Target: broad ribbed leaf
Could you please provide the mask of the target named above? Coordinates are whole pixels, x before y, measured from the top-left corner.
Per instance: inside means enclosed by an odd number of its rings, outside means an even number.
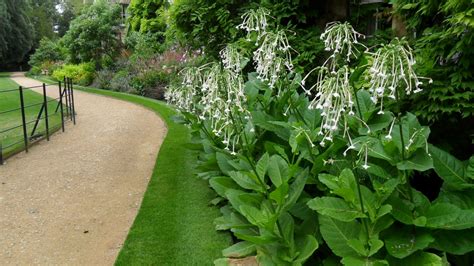
[[[340,221],[348,222],[352,221],[357,218],[361,218],[366,217],[364,214],[355,208],[352,207],[342,199],[333,197],[322,197],[313,199],[308,202],[308,206],[312,209],[323,215],[326,215]]]
[[[229,171],[229,176],[240,186],[245,189],[257,191],[263,191],[263,189],[261,185],[257,183],[254,179],[250,177],[250,173],[245,173],[241,171]]]
[[[381,266],[388,265],[388,262],[384,260],[379,260],[371,258],[363,257],[344,257],[341,261],[343,265],[350,266]]]
[[[464,164],[459,160],[450,154],[430,144],[429,149],[431,156],[432,154],[434,168],[437,174],[446,182],[449,187],[460,189],[467,187],[470,187],[465,177],[465,171]]]
[[[268,168],[269,158],[269,157],[268,153],[265,153],[256,164],[256,170],[258,177],[262,182],[263,183],[265,183],[265,179],[264,178]]]
[[[391,258],[389,260],[389,265],[394,266],[442,266],[443,264],[442,258],[436,255],[436,254],[425,252],[418,252],[410,256],[403,259],[399,259]]]
[[[425,171],[430,169],[433,168],[433,161],[431,157],[422,149],[419,149],[407,160],[397,163],[397,168],[400,170],[410,170]]]
[[[431,206],[428,210],[425,215],[427,219],[426,226],[433,228],[443,228],[457,219],[460,214],[460,209],[454,205],[447,203],[438,203]]]
[[[310,235],[306,235],[305,237],[301,238],[296,241],[296,249],[298,250],[299,254],[297,258],[294,262],[297,263],[302,263],[306,261],[314,252],[318,247],[319,246],[318,242],[314,236]]]
[[[251,243],[246,241],[242,241],[235,244],[227,248],[222,251],[223,256],[227,257],[238,258],[245,257],[254,254],[256,251],[256,247],[254,243]]]
[[[211,178],[209,182],[211,187],[222,197],[226,197],[226,194],[227,190],[232,189],[237,189],[235,190],[241,189],[230,177],[222,176],[217,176],[219,177],[215,177]]]
[[[385,234],[385,245],[386,249],[391,256],[401,259],[406,257],[412,254],[417,251],[425,248],[435,240],[428,232],[418,230],[413,232],[412,227],[404,227],[402,228],[394,228]]]
[[[474,252],[474,228],[456,231],[448,230],[440,230],[434,233],[435,240],[430,246],[430,247],[449,253],[457,255],[462,255],[466,254],[470,252]]]
[[[273,155],[270,159],[268,169],[268,174],[272,182],[276,187],[280,186],[283,182],[287,182],[288,178],[288,168],[289,168],[288,164],[282,157],[277,155]]]
[[[324,215],[319,215],[320,229],[322,235],[327,244],[336,256],[345,257],[351,256],[356,257],[359,255],[346,243],[350,239],[358,238],[361,230],[361,225],[357,221],[347,222],[342,222]]]

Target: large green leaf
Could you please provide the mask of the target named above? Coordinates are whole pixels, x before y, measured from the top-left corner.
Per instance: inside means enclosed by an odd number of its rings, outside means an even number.
[[[459,160],[450,154],[430,144],[429,149],[431,156],[432,154],[434,168],[436,172],[446,183],[449,188],[458,189],[462,189],[468,187],[474,187],[474,185],[468,183],[465,174],[465,167],[463,163]]]
[[[287,182],[289,178],[288,174],[289,172],[289,168],[288,164],[282,157],[277,155],[273,155],[270,159],[268,169],[268,174],[272,182],[276,187],[280,186],[283,182]]]
[[[418,252],[410,256],[403,259],[401,259],[389,258],[389,264],[395,266],[441,266],[443,265],[443,261],[441,257],[437,256],[436,254],[425,252]]]
[[[474,156],[471,156],[469,160],[467,161],[466,176],[467,177],[473,180],[474,180]]]
[[[308,178],[308,170],[306,169],[296,176],[292,184],[290,185],[288,193],[288,197],[286,199],[284,206],[282,210],[289,210],[296,203],[300,196],[305,186],[306,182]]]
[[[356,185],[355,178],[351,170],[345,168],[338,177],[332,175],[326,174],[319,174],[318,179],[330,189],[332,193],[339,196],[343,198],[348,202],[356,202],[357,189]]]
[[[245,173],[241,171],[229,171],[229,176],[240,186],[245,189],[257,191],[263,191],[263,189],[261,185],[256,182],[255,178],[251,178],[251,173]]]
[[[393,228],[385,234],[385,245],[386,249],[391,256],[401,259],[406,257],[410,255],[419,250],[425,249],[428,245],[434,241],[434,239],[428,231],[413,230],[413,227],[405,226],[401,228]]]
[[[298,257],[297,258],[294,262],[295,263],[302,263],[306,261],[314,252],[318,247],[319,246],[318,242],[314,236],[310,235],[307,235],[302,238],[297,239],[296,243],[296,247],[299,253]]]
[[[427,154],[425,150],[421,149],[418,149],[410,158],[404,161],[397,163],[397,168],[400,170],[410,170],[425,171],[430,169],[433,168],[433,161],[431,157]]]
[[[426,226],[434,228],[443,228],[454,221],[459,217],[460,213],[460,209],[454,205],[447,203],[436,203],[431,206],[425,214],[427,219]]]
[[[456,231],[446,230],[440,230],[434,233],[435,240],[430,246],[430,247],[449,253],[457,255],[463,255],[474,251],[474,228]]]
[[[238,258],[245,257],[254,254],[256,251],[256,247],[254,243],[251,243],[246,241],[242,241],[235,244],[227,248],[222,251],[223,256],[227,257]]]
[[[215,177],[211,178],[209,182],[211,187],[222,197],[226,197],[226,194],[227,190],[232,189],[236,189],[236,190],[240,189],[240,186],[233,181],[230,177],[222,176],[217,176],[219,177]]]
[[[361,257],[344,257],[341,261],[343,265],[352,266],[379,266],[388,265],[388,262],[384,260],[378,260],[373,258]]]
[[[355,208],[352,207],[342,199],[333,197],[321,197],[313,199],[308,202],[308,206],[312,209],[323,215],[326,215],[332,218],[336,219],[340,221],[348,222],[352,221],[357,218],[362,218],[367,216]]]
[[[261,181],[263,183],[265,183],[265,176],[268,168],[269,160],[270,157],[269,157],[268,153],[265,153],[256,164],[256,170],[258,177]]]
[[[351,239],[358,238],[361,230],[361,225],[357,221],[347,222],[342,222],[327,216],[319,215],[320,226],[320,230],[323,237],[327,244],[335,255],[342,257],[350,257],[348,256],[358,257],[357,252],[352,249],[348,244],[347,241]]]
[[[243,205],[241,206],[240,207],[240,211],[245,218],[251,223],[259,227],[266,227],[270,221],[272,217],[271,214],[270,214],[263,210],[258,209],[252,206],[247,205]]]

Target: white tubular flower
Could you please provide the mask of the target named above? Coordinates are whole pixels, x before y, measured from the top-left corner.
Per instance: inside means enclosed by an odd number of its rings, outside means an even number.
[[[274,88],[276,83],[285,67],[290,71],[293,71],[292,60],[290,50],[291,48],[288,42],[288,40],[284,31],[279,31],[275,33],[270,32],[266,33],[263,41],[259,48],[254,53],[253,59],[256,66],[256,70],[259,79],[269,84],[270,88]],[[278,91],[278,96],[280,95],[280,91]]]
[[[408,95],[412,93],[417,93],[423,90],[419,87],[424,83],[420,80],[425,79],[431,82],[431,79],[417,76],[413,68],[415,61],[412,50],[405,41],[401,41],[398,39],[394,39],[390,44],[383,46],[373,54],[374,59],[372,65],[369,69],[371,84],[369,91],[372,94],[371,99],[374,103],[380,102],[380,109],[379,113],[383,113],[383,101],[384,97],[395,99],[399,96],[397,90],[403,90]]]
[[[227,45],[224,49],[220,51],[220,55],[224,68],[229,70],[235,73],[239,73],[242,69],[242,64],[244,59],[241,54],[235,46],[231,45]]]
[[[237,29],[243,29],[249,33],[253,32],[257,32],[257,39],[260,40],[265,33],[268,25],[267,19],[271,13],[267,9],[263,8],[260,8],[256,10],[252,9],[242,15],[243,22],[237,26]]]
[[[352,90],[349,81],[350,71],[347,66],[342,66],[335,74],[331,73],[324,75],[328,70],[324,67],[320,69],[317,82],[309,91],[316,90],[315,98],[310,103],[309,108],[321,110],[322,122],[319,134],[324,136],[321,145],[324,145],[325,141],[332,141],[333,133],[339,129],[339,122],[346,113],[352,115],[354,114],[353,109],[354,104]]]
[[[365,36],[355,31],[351,25],[347,22],[342,23],[338,22],[331,22],[326,25],[326,29],[324,33],[320,37],[323,42],[324,42],[326,51],[332,51],[335,55],[339,54],[345,56],[345,60],[349,63],[351,56],[354,56],[354,52],[359,52],[357,47],[358,45],[366,47],[358,42],[358,37],[363,37]]]
[[[197,112],[196,104],[197,98],[197,92],[202,85],[202,75],[201,71],[202,69],[194,67],[190,67],[182,70],[179,74],[182,78],[181,86],[177,86],[173,85],[168,88],[165,94],[165,98],[169,103],[177,106],[180,110],[193,113]]]

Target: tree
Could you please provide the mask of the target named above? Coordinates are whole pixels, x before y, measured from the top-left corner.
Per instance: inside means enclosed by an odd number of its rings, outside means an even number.
[[[94,61],[99,62],[103,59],[109,58],[114,58],[117,54],[120,42],[117,37],[119,33],[120,21],[120,9],[118,5],[111,5],[105,1],[98,1],[89,7],[85,8],[83,13],[72,21],[69,30],[63,38],[64,45],[68,51],[70,61],[74,63]]]
[[[29,6],[25,0],[2,0],[0,3],[0,65],[7,65],[18,64],[24,61],[24,58],[31,49],[34,43],[34,32],[32,24],[27,15],[27,13]]]
[[[54,26],[54,21],[58,14],[58,10],[56,8],[57,0],[28,0],[31,7],[28,12],[28,16],[30,19],[33,25],[35,33],[35,37],[34,40],[35,46],[39,45],[40,40],[45,37],[50,39],[55,37]]]

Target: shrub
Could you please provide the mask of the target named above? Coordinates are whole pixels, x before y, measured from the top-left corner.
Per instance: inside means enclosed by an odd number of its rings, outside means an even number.
[[[116,91],[131,93],[136,93],[136,92],[133,87],[130,86],[131,78],[131,77],[130,73],[126,70],[121,70],[114,74],[114,75],[110,82],[110,89]]]
[[[40,66],[46,62],[50,62],[61,61],[65,59],[61,46],[58,41],[53,41],[46,38],[43,38],[40,42],[39,46],[31,57],[29,62],[30,66]]]
[[[113,70],[109,69],[104,69],[102,70],[101,70],[96,73],[96,77],[94,81],[93,86],[102,89],[110,89],[111,81],[113,78],[115,74]]]
[[[52,77],[58,80],[62,80],[66,77],[72,78],[74,83],[85,86],[90,85],[94,79],[95,65],[94,63],[84,63],[76,65],[72,64],[67,64],[56,70],[52,73]]]
[[[152,98],[159,99],[164,99],[164,91],[169,82],[169,76],[166,72],[160,71],[154,71],[148,71],[140,74],[132,78],[131,82],[131,86],[135,89],[138,94]]]

